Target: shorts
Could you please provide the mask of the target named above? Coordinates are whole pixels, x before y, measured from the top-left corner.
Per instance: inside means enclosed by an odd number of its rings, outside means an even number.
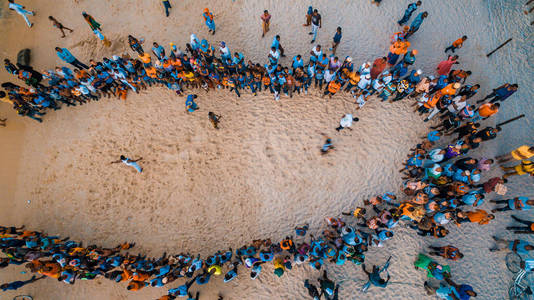
[[[522,165],[518,165],[514,167],[514,168],[518,175],[523,175],[527,174],[527,172],[523,170],[523,169]]]

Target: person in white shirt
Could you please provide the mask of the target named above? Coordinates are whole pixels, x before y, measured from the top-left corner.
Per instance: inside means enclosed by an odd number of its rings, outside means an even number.
[[[324,79],[327,85],[335,78],[335,74],[336,74],[335,72],[328,69],[327,69],[324,74]]]
[[[318,46],[313,47],[311,51],[310,52],[310,61],[313,61],[315,64],[319,58],[321,58],[323,53],[321,49],[321,45],[316,45]]]
[[[280,57],[280,52],[275,47],[271,47],[271,48],[270,52],[268,56],[270,63],[274,65],[278,64],[278,61]]]
[[[368,75],[362,76],[361,75],[360,80],[357,85],[361,92],[362,91],[366,91],[368,87],[371,83],[371,78],[370,74],[366,74]]]
[[[34,12],[33,11],[29,11],[24,9],[25,7],[19,4],[15,3],[14,4],[14,0],[8,0],[9,4],[9,9],[16,11],[17,13],[23,17],[27,25],[31,28],[33,25],[29,20],[27,16],[28,15],[34,16]]]
[[[350,128],[353,122],[357,122],[360,120],[356,117],[352,117],[354,116],[351,114],[345,114],[340,121],[340,126],[335,130],[340,131],[345,128],[352,130],[352,128]]]

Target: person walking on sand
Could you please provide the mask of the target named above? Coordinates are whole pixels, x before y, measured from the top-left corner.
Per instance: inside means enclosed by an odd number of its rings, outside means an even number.
[[[333,47],[329,50],[332,51],[332,55],[335,55],[336,53],[337,48],[341,40],[342,36],[342,29],[341,27],[337,27],[336,32],[333,38],[332,46]]]
[[[397,22],[401,27],[404,23],[408,22],[412,15],[417,9],[418,7],[422,5],[422,3],[421,1],[417,1],[417,2],[409,4],[406,10],[405,11],[403,18]]]
[[[340,121],[340,126],[335,130],[340,131],[346,128],[352,130],[352,128],[350,128],[353,122],[358,122],[359,120],[359,118],[355,117],[354,118],[352,114],[345,114]]]
[[[165,11],[166,17],[169,17],[169,11],[172,7],[169,1],[170,0],[163,0],[162,3],[164,7]]]
[[[262,37],[262,39],[269,30],[271,16],[268,11],[269,10],[264,10],[264,12],[260,17],[260,18],[262,21],[262,31],[263,29]]]
[[[446,53],[450,50],[453,52],[451,53],[455,53],[455,50],[462,47],[466,39],[467,41],[467,35],[466,37],[465,35],[460,38],[454,41],[450,46],[445,49],[445,53]]]
[[[279,50],[280,54],[281,57],[285,57],[284,50],[280,43],[280,36],[278,35],[276,35],[272,43],[271,48],[276,48],[274,49]]]
[[[89,67],[81,62],[75,57],[72,55],[68,49],[56,47],[55,49],[58,57],[62,60],[68,63],[77,68],[82,69],[89,69]]]
[[[424,19],[428,17],[428,12],[425,11],[425,12],[420,13],[412,22],[409,30],[405,37],[407,39],[416,32],[418,31],[424,20]]]
[[[102,31],[101,26],[101,24],[96,21],[93,17],[85,12],[82,12],[82,15],[90,27],[93,32],[96,30]]]
[[[62,35],[61,39],[62,38],[66,37],[64,30],[65,29],[71,31],[69,32],[73,32],[73,30],[64,26],[63,24],[56,20],[53,16],[49,16],[48,19],[53,23],[53,27],[59,28],[58,29],[61,31]]]
[[[210,12],[208,8],[205,8],[203,14],[202,14],[205,21],[206,26],[208,27],[209,31],[213,35],[215,34],[216,28],[214,21],[214,15]]]
[[[27,16],[28,15],[34,16],[34,12],[32,11],[25,10],[25,7],[22,5],[15,3],[14,0],[8,0],[9,4],[8,8],[17,12],[17,13],[23,17],[27,25],[31,28],[33,25],[29,20]]]
[[[318,30],[318,29],[322,27],[322,24],[321,15],[319,14],[317,9],[314,9],[311,18],[312,31],[308,33],[310,34],[308,35],[313,35],[313,38],[311,42],[313,44],[315,41],[317,36]]]
[[[197,97],[197,95],[195,95],[191,94],[187,96],[185,104],[187,112],[193,112],[199,109],[198,105],[195,103],[194,99],[198,98]]]
[[[119,160],[111,162],[111,164],[117,163],[121,163],[121,162],[136,169],[137,173],[141,173],[143,169],[136,163],[144,158],[142,158],[142,157],[136,160],[133,160],[124,156],[125,155],[121,155]]]

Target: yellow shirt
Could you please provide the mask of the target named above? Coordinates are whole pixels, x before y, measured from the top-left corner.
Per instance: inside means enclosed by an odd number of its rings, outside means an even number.
[[[528,159],[534,156],[534,152],[529,151],[530,146],[524,145],[523,145],[512,151],[511,154],[514,159],[519,160]]]

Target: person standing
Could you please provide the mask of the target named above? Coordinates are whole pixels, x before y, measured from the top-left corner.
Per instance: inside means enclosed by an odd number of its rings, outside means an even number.
[[[452,56],[449,56],[447,60],[441,61],[438,65],[436,69],[438,75],[448,75],[450,71],[450,70],[454,64],[459,64],[458,60],[457,62],[458,56],[456,55]]]
[[[336,53],[337,48],[341,40],[342,36],[342,29],[341,27],[337,27],[336,32],[333,38],[332,47],[330,50],[331,50],[333,55],[337,54]]]
[[[205,8],[203,13],[203,17],[205,21],[206,26],[208,27],[209,31],[213,35],[215,34],[216,28],[214,21],[214,15],[210,12],[208,8]]]
[[[280,43],[280,36],[278,35],[276,35],[272,43],[271,48],[276,48],[274,49],[279,50],[280,54],[281,57],[285,57],[284,50]]]
[[[422,3],[421,1],[417,1],[416,3],[412,3],[408,5],[407,9],[405,11],[403,18],[397,22],[401,27],[404,23],[406,23],[410,19],[412,15]]]
[[[463,46],[463,42],[467,39],[467,36],[463,35],[465,36],[463,36],[452,43],[453,44],[445,49],[445,53],[446,53],[450,50],[454,53],[456,49],[460,48]]]
[[[89,67],[81,62],[75,57],[72,55],[68,49],[56,47],[55,49],[58,57],[62,60],[72,65],[77,68],[82,69],[89,69]]]
[[[306,23],[302,25],[306,27],[309,26],[310,26],[311,22],[311,18],[313,13],[313,7],[311,6],[309,6],[306,14]]]
[[[268,11],[269,10],[264,10],[264,12],[260,17],[262,21],[262,31],[263,29],[262,37],[262,39],[269,30],[271,16]]]
[[[119,160],[111,162],[111,164],[117,163],[121,163],[121,162],[129,166],[131,166],[135,168],[138,173],[141,173],[143,169],[136,163],[141,160],[142,160],[142,157],[136,160],[133,160],[128,158],[123,155],[121,155]]]
[[[313,38],[311,42],[313,44],[315,41],[317,36],[318,30],[318,29],[322,27],[322,24],[321,15],[319,14],[317,9],[314,9],[311,19],[312,30],[309,34],[309,35],[313,35]]]
[[[424,11],[426,12],[421,13],[413,20],[408,33],[407,33],[405,38],[407,39],[416,32],[417,32],[422,24],[424,19],[428,17],[428,12]]]
[[[27,25],[31,28],[33,25],[29,20],[27,16],[28,15],[34,16],[34,11],[30,11],[23,9],[26,8],[22,5],[15,3],[14,4],[14,0],[8,0],[9,4],[8,8],[17,12],[17,13],[23,17]]]
[[[358,122],[359,120],[359,118],[355,117],[354,118],[352,114],[346,114],[341,118],[340,122],[340,126],[336,128],[337,131],[341,131],[341,130],[346,128],[352,130],[352,128],[350,128],[353,122]]]
[[[505,101],[505,100],[516,92],[518,88],[518,84],[511,84],[507,83],[495,89],[494,89],[492,93],[491,93],[483,99],[482,99],[476,102],[479,103],[483,102],[487,99],[491,98],[490,103],[494,103],[500,101]]]
[[[93,17],[85,12],[82,12],[82,15],[90,27],[93,32],[96,30],[102,31],[101,26]]]
[[[172,7],[169,1],[170,0],[164,0],[162,1],[165,11],[166,17],[169,17],[169,11]]]
[[[62,34],[62,38],[64,38],[66,36],[64,30],[65,29],[71,31],[69,32],[73,32],[73,30],[64,26],[63,24],[56,20],[53,16],[49,16],[48,19],[52,22],[54,27],[58,28],[61,32]]]

